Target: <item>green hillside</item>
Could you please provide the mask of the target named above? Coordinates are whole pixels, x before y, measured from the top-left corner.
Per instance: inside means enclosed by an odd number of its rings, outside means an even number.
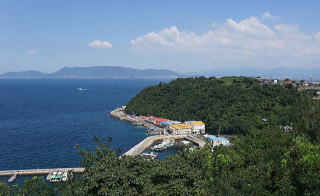
[[[262,129],[267,126],[280,125],[293,125],[297,124],[298,118],[296,110],[299,102],[307,97],[295,89],[278,85],[266,84],[262,84],[257,80],[253,78],[241,77],[227,77],[219,79],[212,77],[210,78],[200,77],[198,78],[181,78],[168,83],[164,83],[146,88],[134,97],[127,105],[126,112],[133,114],[146,115],[150,115],[182,121],[189,120],[203,120],[206,124],[207,130],[211,133],[217,133],[220,128],[220,133],[229,134],[241,134],[246,133],[251,130]],[[262,119],[267,119],[269,122],[263,122]]]

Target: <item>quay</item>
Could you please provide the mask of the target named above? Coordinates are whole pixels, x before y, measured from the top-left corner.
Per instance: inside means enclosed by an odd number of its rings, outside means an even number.
[[[129,115],[125,113],[125,106],[123,106],[121,107],[116,109],[110,112],[110,115],[120,120],[128,121],[129,122],[136,125],[140,125],[144,127],[148,130],[147,132],[151,134],[162,134],[167,135],[167,131],[164,129],[154,125],[155,124],[150,123],[150,122],[138,120]]]
[[[206,142],[198,138],[193,134],[191,134],[187,132],[182,132],[179,134],[169,134],[167,129],[165,128],[161,128],[159,125],[152,122],[140,119],[132,116],[125,113],[125,109],[126,105],[116,109],[110,112],[110,115],[121,120],[129,121],[130,122],[134,124],[141,125],[142,125],[148,129],[154,130],[160,134],[161,135],[150,136],[146,138],[142,141],[133,147],[121,156],[133,156],[138,155],[142,153],[149,148],[156,142],[160,140],[171,139],[178,139],[176,140],[184,139],[189,141],[195,144],[200,148],[204,147],[206,144]],[[187,128],[192,127],[186,125]]]
[[[160,140],[169,139],[185,139],[197,144],[200,148],[204,147],[206,143],[206,142],[203,141],[199,139],[194,136],[190,135],[159,135],[157,136],[152,136],[148,137],[130,149],[130,150],[123,154],[123,155],[128,156],[133,156],[138,155],[142,153],[153,145],[153,143]]]
[[[17,170],[8,170],[0,171],[0,177],[10,176],[10,178],[8,181],[8,182],[12,182],[19,176],[24,176],[43,175],[47,175],[51,173],[59,171],[63,172],[67,172],[71,171],[73,173],[83,173],[85,172],[85,168],[53,168],[49,169],[35,169]]]

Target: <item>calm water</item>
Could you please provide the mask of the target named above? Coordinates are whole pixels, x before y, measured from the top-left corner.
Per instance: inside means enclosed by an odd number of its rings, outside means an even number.
[[[154,84],[158,84],[161,80],[139,79],[0,79],[0,170],[15,169],[45,168],[62,167],[73,167],[80,166],[81,158],[72,147],[76,144],[80,144],[81,148],[94,149],[96,145],[93,143],[92,138],[96,136],[103,139],[109,136],[113,138],[112,147],[119,148],[124,152],[147,136],[143,128],[135,127],[128,123],[110,117],[109,112],[118,106],[125,105],[134,95],[147,86]],[[176,152],[172,149],[160,154],[160,159],[169,154],[173,154]],[[85,91],[78,91],[77,88],[90,89]]]

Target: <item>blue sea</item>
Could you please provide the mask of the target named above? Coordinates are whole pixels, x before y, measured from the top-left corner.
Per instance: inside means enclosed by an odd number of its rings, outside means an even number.
[[[112,147],[121,149],[123,153],[148,136],[143,128],[136,127],[129,123],[115,119],[109,115],[110,111],[120,106],[127,104],[129,100],[145,87],[168,81],[164,79],[46,79],[0,79],[0,170],[42,168],[71,167],[76,167],[80,166],[82,158],[73,147],[77,144],[83,149],[89,149],[94,150],[96,146],[92,138],[96,136],[102,140],[108,137],[112,137],[113,141],[111,143]],[[160,159],[177,151],[172,149],[160,154]],[[87,90],[78,90],[80,88]]]

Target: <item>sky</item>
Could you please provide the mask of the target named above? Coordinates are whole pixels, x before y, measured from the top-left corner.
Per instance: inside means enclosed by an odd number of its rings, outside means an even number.
[[[315,68],[320,67],[320,0],[240,0],[216,0],[163,0],[159,1],[149,0],[114,0],[0,0],[0,73],[27,70],[38,70],[44,72],[53,72],[65,66],[99,66],[103,65],[128,67],[144,69],[150,68],[161,69],[168,69],[180,72],[202,72],[218,69],[232,69]]]

